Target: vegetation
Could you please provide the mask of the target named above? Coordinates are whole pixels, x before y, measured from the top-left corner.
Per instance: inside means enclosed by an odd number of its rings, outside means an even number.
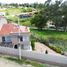
[[[53,50],[55,50],[55,51],[59,51],[60,54],[60,50],[62,51],[67,51],[67,32],[60,32],[60,31],[55,31],[55,30],[37,30],[37,29],[31,29],[32,35],[36,39],[36,41],[39,41],[50,47],[50,48],[54,48]],[[51,46],[50,44],[52,44]],[[55,48],[54,47],[55,47]],[[59,49],[58,48],[59,48]],[[61,49],[60,49],[61,48]],[[57,50],[56,50],[57,49]]]
[[[19,8],[7,8],[7,10],[6,8],[4,12],[9,14],[10,15],[15,15],[21,13],[23,9]],[[1,11],[1,10],[0,9],[0,11]],[[2,11],[3,11],[3,10],[2,9]]]
[[[32,51],[33,50],[35,50],[35,40],[31,40]]]
[[[48,19],[44,12],[42,11],[41,11],[33,17],[31,21],[32,24],[35,24],[36,28],[37,26],[39,30],[40,29],[44,28],[44,27],[46,24]],[[34,20],[35,20],[35,21],[34,22]],[[43,20],[43,21],[42,22],[42,20]]]
[[[58,53],[62,54],[62,49],[61,48],[54,45],[53,47],[53,45],[49,45],[49,47]]]
[[[60,1],[56,0],[54,4],[53,5],[51,0],[47,0],[45,3],[45,4],[44,8],[39,11],[38,14],[35,15],[34,18],[33,17],[31,23],[33,24],[38,28],[44,28],[46,23],[48,22],[46,21],[52,21],[55,26],[56,30],[60,30],[58,29],[62,27],[65,32],[66,32],[67,28],[66,30],[67,24],[67,19],[66,21],[67,13],[66,14],[67,10],[66,7],[67,9],[67,5],[64,5],[66,4],[61,2],[63,1]],[[64,9],[65,9],[65,10],[64,11]],[[42,13],[41,14],[41,12],[42,12]],[[35,20],[35,21],[34,22],[34,20]],[[61,28],[61,30],[62,30],[62,29]]]
[[[47,40],[48,38],[52,39],[50,38],[62,40],[67,40],[67,32],[64,32],[52,30],[41,30],[35,29],[31,29],[32,35],[39,37],[44,38]]]

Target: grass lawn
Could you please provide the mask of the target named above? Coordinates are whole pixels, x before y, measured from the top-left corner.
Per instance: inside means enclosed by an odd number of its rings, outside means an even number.
[[[53,43],[51,44],[53,45],[61,48],[65,51],[67,51],[67,32],[64,32],[52,30],[41,30],[43,31],[35,29],[31,29],[31,33],[34,34],[32,35],[40,39],[42,38],[44,40],[48,40],[46,41],[52,40]]]
[[[4,12],[9,14],[11,15],[15,14],[13,15],[21,13],[23,9],[21,8],[8,8],[4,10],[0,10],[0,12]]]
[[[20,8],[10,8],[6,9],[6,11],[7,12],[11,15],[13,15],[18,14],[22,12],[22,9]]]

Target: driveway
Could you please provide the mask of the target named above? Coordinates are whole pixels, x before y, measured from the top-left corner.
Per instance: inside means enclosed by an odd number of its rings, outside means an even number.
[[[35,42],[35,51],[43,53],[45,53],[46,49],[48,52],[48,54],[59,55],[61,55],[57,53],[45,45],[39,42]]]

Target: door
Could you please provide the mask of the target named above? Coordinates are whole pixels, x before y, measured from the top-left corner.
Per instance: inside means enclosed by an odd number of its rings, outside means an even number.
[[[2,38],[2,42],[5,42],[5,37],[3,36]]]

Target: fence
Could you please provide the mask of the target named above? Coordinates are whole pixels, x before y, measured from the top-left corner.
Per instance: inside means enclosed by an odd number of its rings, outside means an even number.
[[[29,59],[38,61],[44,63],[52,64],[53,65],[57,65],[61,67],[67,67],[67,57],[63,56],[52,55],[48,54],[38,53],[34,51],[29,51],[21,50],[21,53],[22,57]],[[1,47],[0,45],[0,53],[14,56],[18,56],[19,54],[19,50],[17,49],[9,48],[5,47]]]

